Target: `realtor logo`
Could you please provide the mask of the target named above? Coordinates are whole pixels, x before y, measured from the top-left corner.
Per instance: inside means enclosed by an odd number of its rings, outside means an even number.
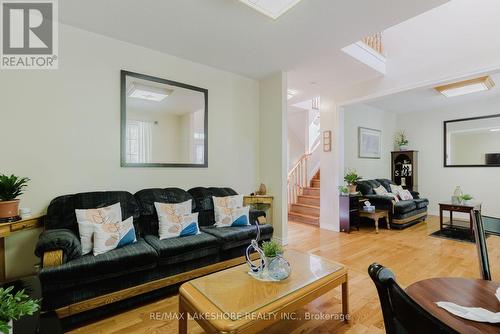
[[[2,21],[1,28],[1,58],[0,69],[58,69],[58,51],[57,0],[36,0],[28,1],[0,0],[1,10],[0,16]]]

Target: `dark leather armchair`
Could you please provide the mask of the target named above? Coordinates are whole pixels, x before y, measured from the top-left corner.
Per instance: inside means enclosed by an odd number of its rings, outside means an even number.
[[[368,273],[374,282],[378,292],[383,315],[386,333],[391,334],[457,334],[457,332],[443,323],[425,310],[410,298],[402,288],[397,284],[394,274],[387,268],[374,262],[368,269]]]

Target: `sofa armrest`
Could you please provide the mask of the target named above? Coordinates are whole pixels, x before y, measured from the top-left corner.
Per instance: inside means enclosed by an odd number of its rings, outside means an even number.
[[[267,222],[266,218],[266,214],[264,211],[260,210],[250,209],[249,213],[250,217],[250,223],[253,225],[257,224],[255,223],[262,224],[266,224]]]
[[[394,204],[394,198],[389,196],[377,195],[364,195],[361,197],[364,197],[368,199],[372,205],[383,208],[388,209],[392,212]]]
[[[60,262],[60,264],[65,263],[82,256],[82,250],[79,238],[69,229],[54,229],[42,232],[37,243],[35,250],[35,255],[43,259],[44,264],[47,260],[48,265]]]

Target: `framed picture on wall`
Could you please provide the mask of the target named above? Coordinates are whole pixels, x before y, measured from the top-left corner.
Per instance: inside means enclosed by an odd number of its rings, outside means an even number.
[[[380,159],[381,155],[381,131],[379,130],[361,127],[358,127],[358,154],[359,158]]]

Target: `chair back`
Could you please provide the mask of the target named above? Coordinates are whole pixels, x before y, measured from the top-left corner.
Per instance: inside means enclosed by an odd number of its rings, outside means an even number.
[[[404,290],[397,284],[394,274],[387,268],[379,264],[375,263],[369,266],[368,271],[370,276],[374,282],[377,289],[382,309],[386,333],[393,334],[454,334],[458,333],[425,310],[408,296]]]
[[[491,280],[491,274],[490,270],[488,252],[487,250],[486,239],[481,212],[480,210],[472,210],[471,215],[472,216],[475,239],[479,260],[480,270],[482,279],[487,280]]]

